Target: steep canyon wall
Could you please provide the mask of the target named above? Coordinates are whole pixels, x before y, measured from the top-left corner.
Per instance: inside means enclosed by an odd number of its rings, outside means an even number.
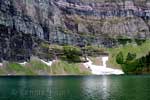
[[[30,58],[34,54],[33,52],[36,47],[37,49],[40,42],[45,41],[51,44],[58,44],[62,45],[66,44],[82,46],[87,45],[98,45],[102,46],[111,47],[117,44],[115,38],[119,37],[144,39],[150,37],[149,29],[150,27],[150,1],[146,0],[0,0],[0,60],[21,60],[25,59],[26,60]]]

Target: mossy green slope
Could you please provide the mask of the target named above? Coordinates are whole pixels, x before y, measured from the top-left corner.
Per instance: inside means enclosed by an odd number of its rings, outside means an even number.
[[[136,58],[139,58],[147,55],[150,51],[150,40],[146,40],[143,44],[139,45],[138,45],[134,43],[130,43],[123,46],[120,46],[116,48],[110,48],[108,49],[110,56],[110,58],[108,62],[109,66],[116,68],[121,68],[121,67],[118,63],[117,65],[116,58],[117,54],[120,52],[124,53],[123,54],[124,59],[127,59],[124,57],[127,57],[127,55],[129,52],[132,53],[136,53]]]
[[[9,62],[5,63],[3,67],[0,68],[0,75],[89,75],[92,73],[87,69],[85,70],[80,67],[80,64],[82,63],[72,63],[65,61],[63,61],[59,60],[55,62],[55,63],[51,65],[53,66],[48,66],[40,61],[41,60],[31,60],[31,61],[26,64],[27,65],[22,65],[18,63],[14,62]]]

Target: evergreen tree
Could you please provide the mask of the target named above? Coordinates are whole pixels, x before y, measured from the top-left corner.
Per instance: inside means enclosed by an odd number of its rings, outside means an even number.
[[[123,53],[121,52],[119,52],[116,57],[116,62],[119,64],[123,64],[124,62]]]
[[[136,54],[134,52],[133,54],[129,52],[127,56],[126,61],[131,61],[135,59],[136,58]]]

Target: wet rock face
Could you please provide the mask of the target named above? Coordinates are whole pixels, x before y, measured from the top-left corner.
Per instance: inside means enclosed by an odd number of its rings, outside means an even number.
[[[63,45],[64,44],[68,44],[81,46],[86,44],[91,45],[103,45],[107,47],[111,47],[117,44],[117,41],[113,39],[108,38],[115,38],[119,36],[125,37],[136,38],[145,38],[150,37],[149,29],[150,21],[150,2],[147,0],[133,0],[135,1],[129,0],[89,0],[0,0],[0,56],[0,60],[8,60],[13,59],[18,60],[25,59],[29,59],[30,56],[33,55],[32,51],[38,43],[33,38],[35,37],[41,40],[46,41],[50,43],[55,43]]]
[[[18,60],[22,61],[25,60],[29,60],[33,49],[33,40],[30,34],[26,34],[17,32],[16,30],[12,30],[11,28],[0,25],[0,34],[1,32],[0,37],[0,61],[5,60],[18,61]]]
[[[0,7],[0,24],[4,25],[9,26],[16,29],[17,31],[21,31],[21,32],[29,34],[29,33],[32,34],[39,36],[39,38],[43,39],[47,39],[48,40],[49,33],[49,29],[52,22],[51,16],[52,14],[50,10],[51,9],[53,9],[53,7],[50,1],[51,0],[14,0],[1,0]]]

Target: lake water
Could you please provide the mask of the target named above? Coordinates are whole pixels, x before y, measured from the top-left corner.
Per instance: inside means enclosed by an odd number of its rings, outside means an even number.
[[[41,77],[0,77],[0,100],[150,100],[150,76],[148,75],[143,75],[135,76],[137,75],[130,76],[124,75],[122,76],[65,76],[57,77],[59,76],[53,77],[49,77],[45,76]]]

